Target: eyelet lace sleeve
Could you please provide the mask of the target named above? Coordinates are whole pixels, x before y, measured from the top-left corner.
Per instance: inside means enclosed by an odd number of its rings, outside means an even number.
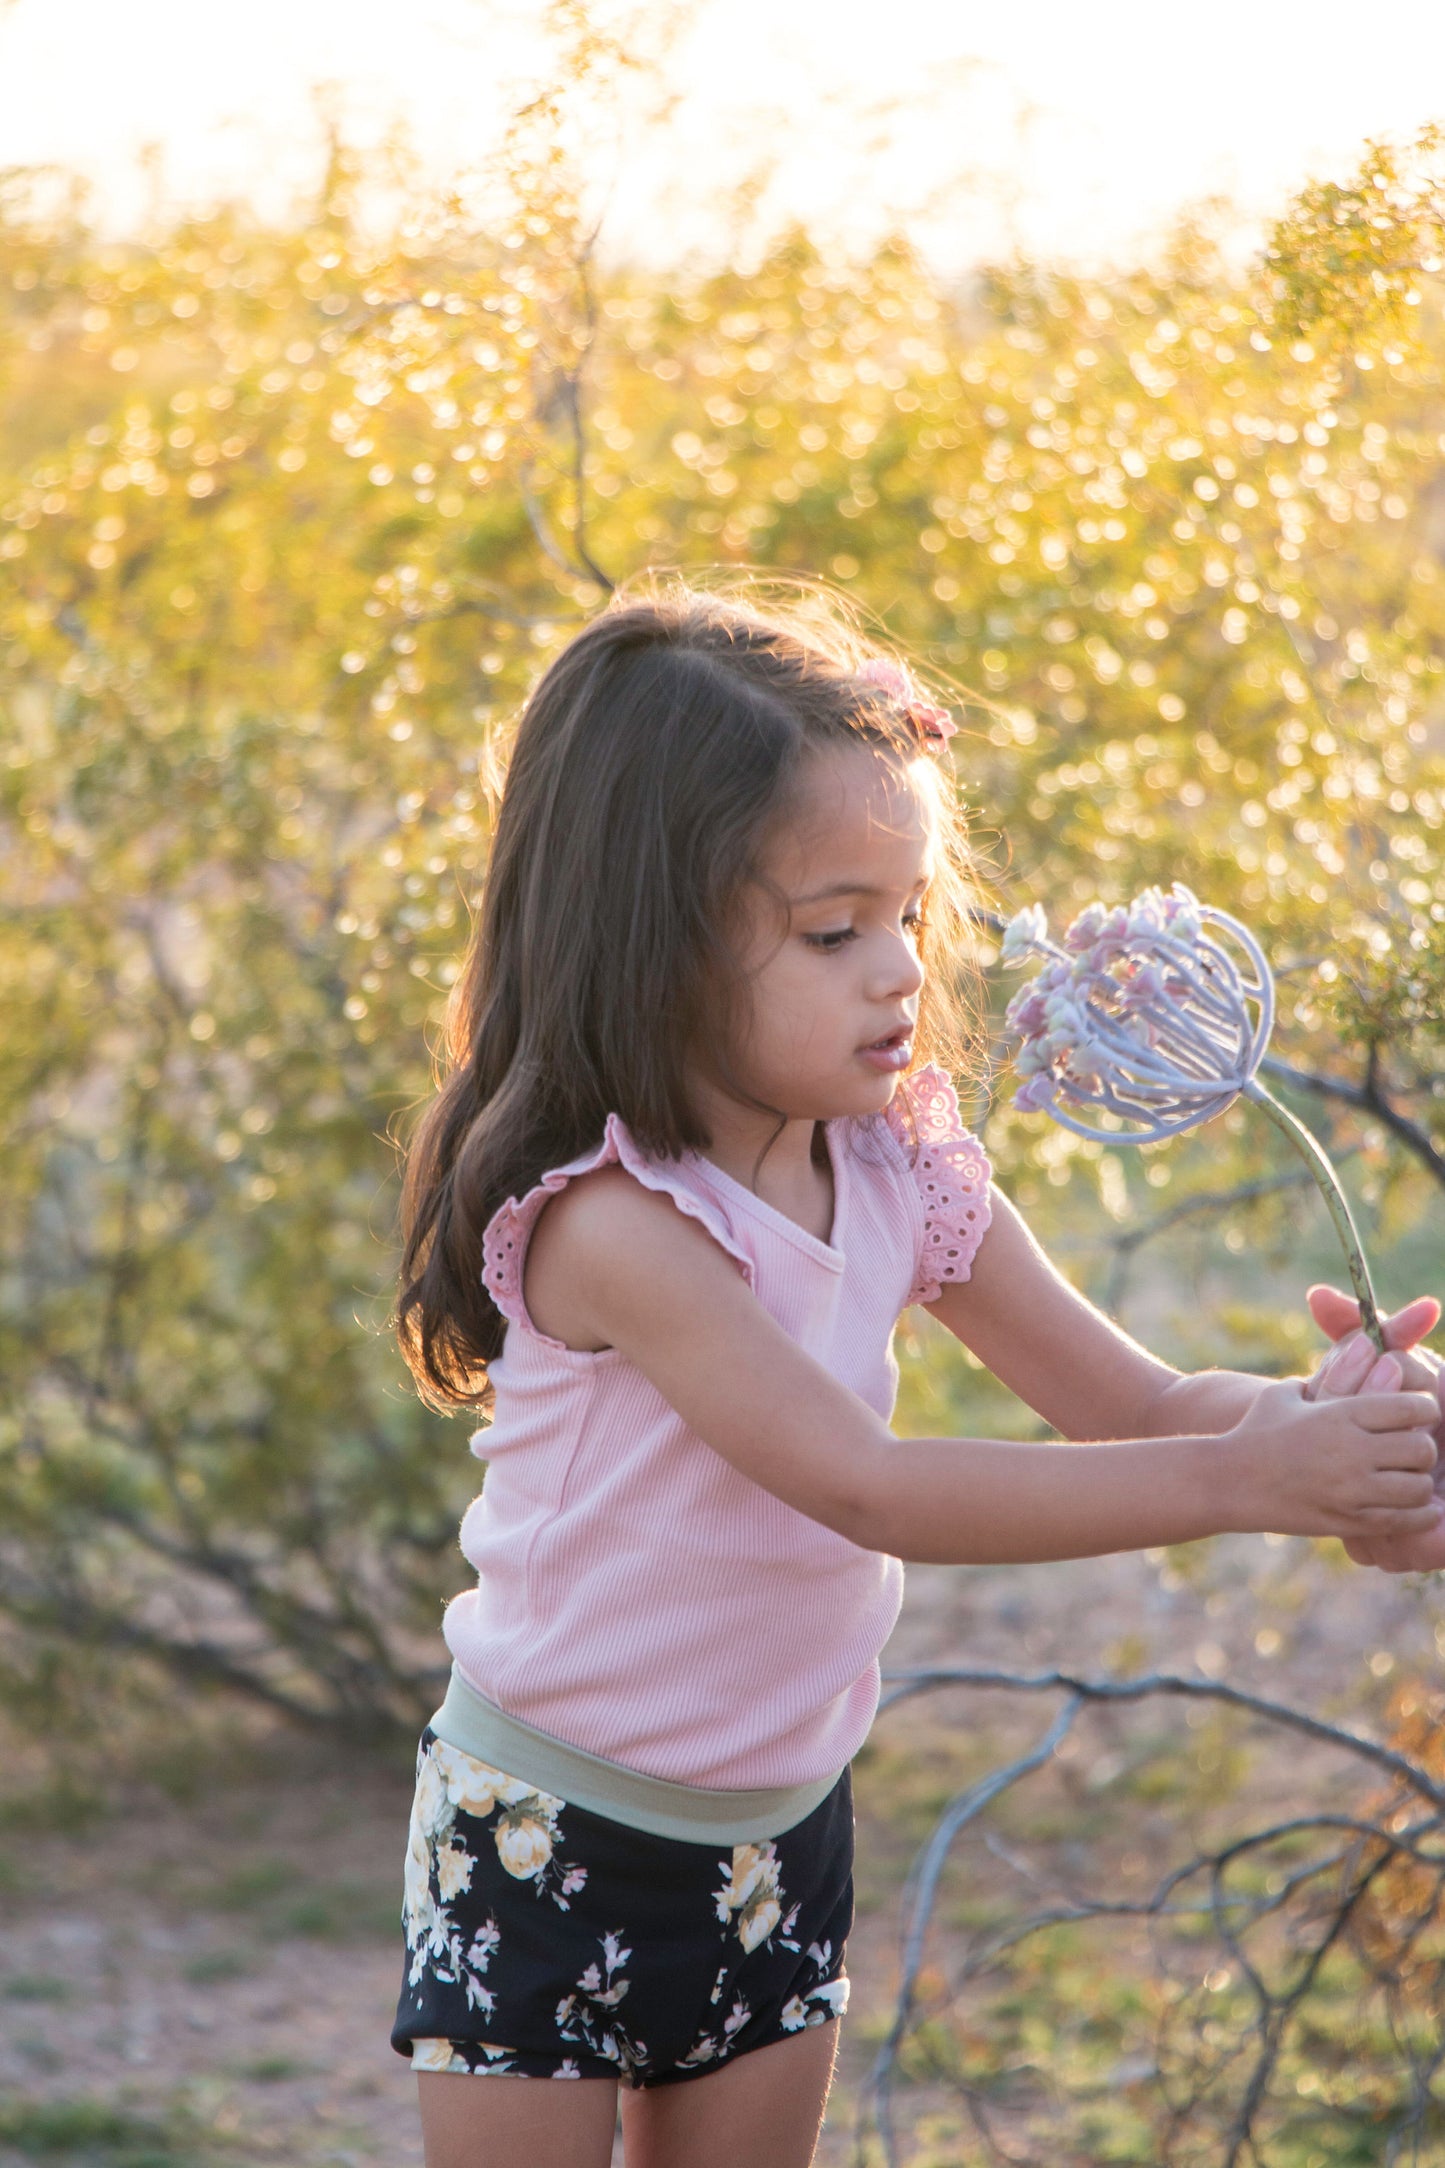
[[[992,1219],[988,1192],[993,1172],[980,1140],[964,1128],[953,1083],[942,1069],[931,1064],[903,1080],[884,1117],[889,1129],[910,1156],[912,1176],[923,1205],[923,1225],[915,1279],[906,1301],[926,1304],[936,1299],[946,1282],[968,1280],[977,1250]]]
[[[527,1243],[543,1207],[574,1178],[608,1164],[619,1164],[646,1187],[665,1195],[687,1216],[696,1219],[738,1265],[745,1280],[752,1285],[754,1263],[713,1209],[691,1193],[675,1165],[651,1160],[641,1152],[619,1116],[609,1115],[603,1140],[595,1149],[564,1167],[547,1172],[520,1200],[511,1197],[494,1215],[483,1232],[483,1284],[503,1316],[546,1345],[566,1352],[564,1343],[540,1332],[526,1311],[523,1290]]]

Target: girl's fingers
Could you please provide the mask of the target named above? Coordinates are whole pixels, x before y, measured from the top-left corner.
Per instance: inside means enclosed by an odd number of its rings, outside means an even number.
[[[1441,1502],[1435,1497],[1431,1475],[1417,1465],[1411,1468],[1393,1467],[1377,1471],[1372,1481],[1370,1507],[1423,1509],[1438,1515]]]
[[[1389,1485],[1395,1502],[1408,1503],[1420,1502],[1441,1505],[1434,1481],[1436,1462],[1433,1441],[1423,1432],[1395,1433],[1374,1470],[1371,1482]],[[1414,1487],[1418,1496],[1409,1499],[1395,1490],[1402,1483]]]
[[[1343,1397],[1354,1395],[1364,1386],[1367,1376],[1387,1358],[1376,1358],[1375,1349],[1362,1332],[1355,1332],[1339,1342],[1326,1357],[1314,1381],[1317,1393]]]
[[[1440,1526],[1441,1507],[1437,1504],[1409,1507],[1387,1506],[1361,1508],[1353,1518],[1359,1525],[1359,1532],[1367,1534],[1367,1540],[1398,1536],[1423,1534]],[[1357,1540],[1353,1532],[1350,1540]]]
[[[1413,1299],[1394,1314],[1381,1319],[1383,1336],[1387,1347],[1404,1352],[1433,1332],[1442,1315],[1441,1304],[1434,1296],[1423,1296]],[[1339,1345],[1360,1329],[1360,1309],[1357,1299],[1327,1285],[1318,1284],[1307,1290],[1306,1299],[1315,1323]]]
[[[1439,1404],[1434,1393],[1411,1389],[1362,1393],[1353,1397],[1352,1414],[1360,1428],[1377,1433],[1418,1430],[1428,1438],[1439,1418]]]
[[[1306,1290],[1306,1301],[1315,1323],[1331,1340],[1338,1340],[1359,1325],[1360,1315],[1358,1301],[1327,1284],[1317,1284]]]
[[[1406,1351],[1433,1331],[1441,1316],[1441,1304],[1435,1297],[1423,1296],[1414,1299],[1389,1318],[1382,1320],[1383,1332],[1387,1347]]]

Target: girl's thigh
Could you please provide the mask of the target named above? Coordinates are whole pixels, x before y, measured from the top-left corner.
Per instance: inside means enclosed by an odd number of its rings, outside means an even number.
[[[618,2085],[608,2078],[560,2080],[495,2073],[476,2075],[436,2072],[417,2074],[426,2168],[610,2168],[616,2123]]]
[[[832,2021],[741,2055],[705,2077],[623,2093],[622,2114],[626,2168],[771,2168],[806,2168],[812,2162],[832,2075],[839,2026]]]

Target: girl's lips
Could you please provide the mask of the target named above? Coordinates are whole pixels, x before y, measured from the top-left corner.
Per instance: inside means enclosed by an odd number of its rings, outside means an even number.
[[[875,1070],[886,1073],[901,1071],[907,1067],[912,1051],[912,1035],[910,1031],[900,1030],[860,1049],[858,1057]]]

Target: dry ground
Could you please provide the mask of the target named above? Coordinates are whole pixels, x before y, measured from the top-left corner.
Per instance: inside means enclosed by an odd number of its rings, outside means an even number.
[[[3,2168],[39,2159],[146,2168],[267,2160],[298,2164],[420,2163],[410,2077],[386,2040],[401,1958],[395,1919],[410,1773],[407,1759],[341,1758],[285,1736],[202,1757],[188,1799],[120,1783],[89,1820],[33,1799],[0,1828],[0,2096],[11,2104]],[[1433,1598],[1412,1585],[1333,1566],[1305,1544],[1231,1540],[1171,1560],[1134,1557],[1033,1569],[915,1569],[888,1662],[1064,1663],[1095,1672],[1146,1665],[1221,1673],[1347,1722],[1377,1722],[1392,1682],[1436,1665]],[[850,1955],[855,1997],[820,2161],[845,2168],[854,2095],[894,1987],[901,1880],[915,1846],[948,1793],[1044,1727],[1051,1700],[953,1690],[884,1715],[858,1766],[860,1916]],[[1074,1751],[1029,1782],[1028,1813],[1008,1826],[1071,1868],[1167,1858],[1189,1812],[1179,1800],[1141,1800],[1118,1783],[1142,1731],[1193,1752],[1184,1708],[1155,1702],[1137,1719],[1090,1719]],[[1295,1809],[1331,1784],[1331,1756],[1259,1752],[1226,1807],[1240,1816]],[[1004,1870],[978,1840],[967,1842],[949,1884],[954,1919]],[[972,2163],[978,2156],[962,2137],[927,2158]],[[1198,1781],[1208,1784],[1209,1755],[1198,1754]],[[1074,1820],[1093,1848],[1069,1841]]]

